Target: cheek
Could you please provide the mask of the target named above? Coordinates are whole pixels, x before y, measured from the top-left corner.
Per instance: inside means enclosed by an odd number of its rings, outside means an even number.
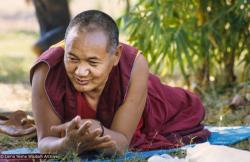
[[[92,71],[91,75],[96,78],[99,78],[103,76],[103,72],[104,73],[106,72],[102,69],[100,68],[96,68],[91,70]]]
[[[73,74],[75,70],[76,66],[68,63],[66,65],[65,63],[65,68],[67,73],[69,74]]]
[[[104,79],[108,76],[110,72],[110,68],[107,66],[100,66],[100,67],[93,69],[92,74],[94,77],[98,78],[99,76],[100,79]]]

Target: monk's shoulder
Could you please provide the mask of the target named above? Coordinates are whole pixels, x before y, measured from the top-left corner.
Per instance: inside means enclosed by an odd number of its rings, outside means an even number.
[[[34,70],[34,73],[32,78],[32,82],[33,84],[35,80],[35,82],[44,83],[45,80],[48,72],[49,70],[49,66],[45,63],[42,62],[38,64]]]

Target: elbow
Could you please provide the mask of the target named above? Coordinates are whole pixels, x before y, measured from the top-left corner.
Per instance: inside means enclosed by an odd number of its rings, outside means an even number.
[[[47,149],[43,146],[42,142],[39,141],[38,144],[38,149],[40,153],[44,154],[49,153],[48,149]]]
[[[38,141],[38,149],[40,153],[48,154],[59,153],[63,153],[64,150],[66,150],[62,148],[59,144],[59,139],[52,139],[48,137],[47,137],[45,138],[44,138]]]
[[[46,138],[44,142],[44,140],[39,140],[38,143],[38,149],[40,153],[45,154],[56,153],[53,151],[54,150],[50,148],[49,144],[46,143]]]
[[[48,147],[47,146],[49,145],[46,145],[46,137],[44,137],[38,134],[37,139],[38,141],[37,146],[40,153],[45,154],[49,153]]]

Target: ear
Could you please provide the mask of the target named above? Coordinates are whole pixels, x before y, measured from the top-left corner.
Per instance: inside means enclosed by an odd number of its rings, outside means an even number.
[[[122,52],[122,46],[123,45],[119,44],[116,49],[115,53],[113,54],[114,56],[114,66],[116,66],[119,62]]]

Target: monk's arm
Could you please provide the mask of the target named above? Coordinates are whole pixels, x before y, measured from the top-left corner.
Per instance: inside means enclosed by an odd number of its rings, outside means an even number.
[[[114,154],[115,152],[119,154],[123,154],[127,149],[141,117],[145,106],[147,94],[147,90],[148,70],[148,66],[147,62],[143,56],[139,54],[134,63],[134,66],[132,71],[130,83],[126,98],[124,102],[120,107],[116,113],[112,122],[111,129],[104,128],[104,135],[110,135],[112,139],[115,143],[114,147],[102,149],[103,152],[109,154]]]
[[[64,145],[64,143],[66,148],[66,143],[65,138],[59,138],[60,134],[53,132],[50,131],[50,127],[53,125],[57,125],[61,124],[61,120],[59,118],[55,113],[52,108],[48,98],[45,91],[45,80],[48,70],[48,66],[43,63],[37,66],[36,69],[32,79],[32,109],[37,129],[38,145],[39,150],[43,153],[51,153],[62,152],[65,150]]]

